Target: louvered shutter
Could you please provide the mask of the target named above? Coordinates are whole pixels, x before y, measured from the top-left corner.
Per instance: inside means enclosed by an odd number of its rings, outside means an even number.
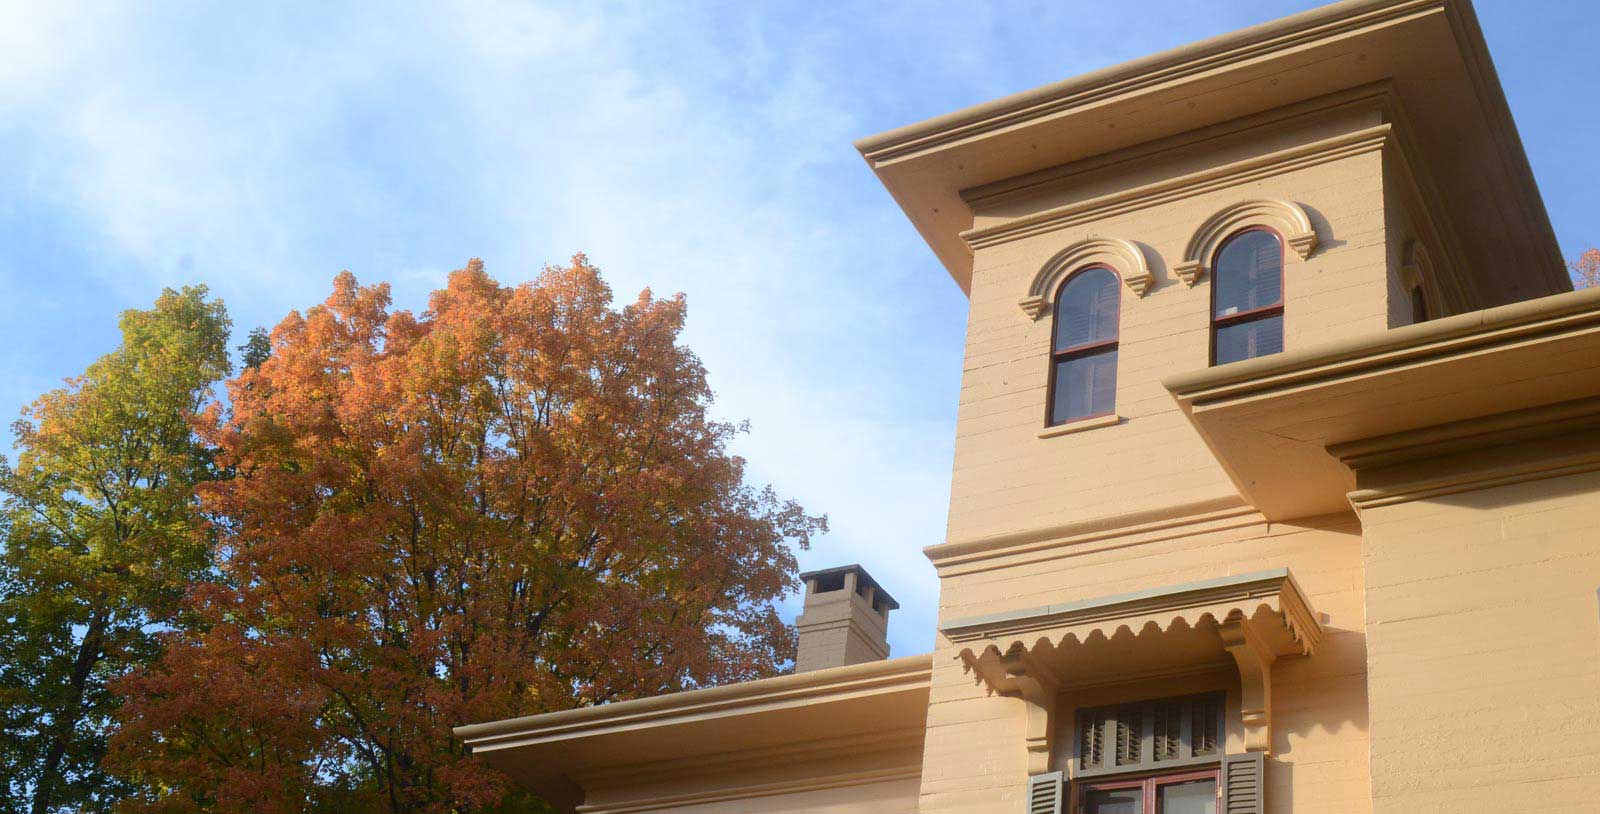
[[[1222,730],[1223,696],[1217,692],[1096,708],[1077,709],[1073,764],[1077,778],[1133,771],[1164,769],[1187,765],[1213,764],[1220,758],[1219,737]]]
[[[1252,752],[1225,756],[1222,767],[1221,814],[1264,814],[1264,753]]]
[[[1027,799],[1027,814],[1063,814],[1064,783],[1063,772],[1058,772],[1033,775],[1028,778]]]
[[[1136,766],[1141,763],[1141,751],[1143,727],[1143,708],[1138,706],[1128,706],[1117,711],[1116,718],[1115,766]]]

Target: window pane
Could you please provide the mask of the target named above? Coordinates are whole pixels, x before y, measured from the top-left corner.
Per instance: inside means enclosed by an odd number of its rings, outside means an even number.
[[[1157,793],[1157,814],[1217,814],[1217,797],[1216,782],[1213,778],[1159,786]]]
[[[1054,402],[1051,409],[1051,425],[1060,424],[1074,419],[1107,414],[1114,410],[1115,401],[1117,350],[1111,349],[1057,362],[1055,367]]]
[[[1217,256],[1214,280],[1214,317],[1220,318],[1278,304],[1282,298],[1282,249],[1276,236],[1268,231],[1245,231],[1226,242]]]
[[[1206,756],[1216,752],[1221,721],[1220,697],[1197,697],[1192,702],[1191,729],[1191,749],[1193,756]]]
[[[1124,788],[1126,789],[1092,790],[1085,791],[1082,814],[1143,814],[1143,794],[1141,788]]]
[[[1078,273],[1066,283],[1058,294],[1055,321],[1055,350],[1062,350],[1116,339],[1119,302],[1119,279],[1109,269],[1093,268]]]
[[[1221,364],[1277,353],[1283,351],[1283,319],[1280,313],[1269,317],[1218,327],[1215,332],[1215,364]]]

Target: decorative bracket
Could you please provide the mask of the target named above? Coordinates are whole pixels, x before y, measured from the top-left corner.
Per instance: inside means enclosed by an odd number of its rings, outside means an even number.
[[[1236,662],[1241,679],[1241,715],[1244,726],[1246,751],[1271,753],[1272,735],[1271,668],[1277,657],[1275,651],[1266,642],[1254,622],[1247,618],[1237,618],[1219,625],[1218,632],[1226,649]]]
[[[1049,771],[1055,733],[1054,719],[1057,693],[1060,685],[1059,677],[1047,666],[1025,649],[1018,648],[996,658],[962,654],[967,664],[992,691],[1004,697],[1016,698],[1023,702],[1025,747],[1027,754],[1027,770],[1030,775]]]
[[[1025,651],[1017,651],[1002,658],[1001,664],[1004,675],[1001,695],[1020,698],[1025,706],[1025,741],[1027,753],[1027,770],[1030,775],[1049,771],[1055,729],[1054,716],[1059,680],[1055,674]]]

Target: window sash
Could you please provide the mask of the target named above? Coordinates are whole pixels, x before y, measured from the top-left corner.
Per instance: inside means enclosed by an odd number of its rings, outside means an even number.
[[[1212,324],[1211,365],[1224,364],[1280,353],[1283,348],[1283,306],[1275,306],[1255,311]],[[1240,353],[1224,355],[1222,351],[1224,344],[1224,334],[1231,329],[1276,320],[1277,326],[1275,340],[1276,350],[1246,350]]]
[[[1095,791],[1111,791],[1137,788],[1141,790],[1142,814],[1162,814],[1157,807],[1161,788],[1201,780],[1212,780],[1217,802],[1217,810],[1221,812],[1221,778],[1220,767],[1213,767],[1209,769],[1172,772],[1152,773],[1134,777],[1087,781],[1075,781],[1072,797],[1074,814],[1081,814],[1085,811],[1088,793]]]
[[[1274,231],[1264,227],[1250,227],[1235,233],[1227,238],[1218,249],[1213,262],[1211,303],[1210,365],[1224,364],[1281,352],[1285,295],[1285,262],[1283,237]],[[1218,299],[1226,271],[1222,268],[1221,257],[1232,242],[1243,236],[1259,232],[1273,237],[1277,249],[1276,276],[1254,281],[1252,285],[1238,289],[1248,300],[1269,281],[1276,284],[1276,299],[1272,302],[1229,313],[1219,313],[1220,303]],[[1250,322],[1275,318],[1280,318],[1278,342],[1279,351],[1247,354],[1238,358],[1218,359],[1218,334],[1224,329]]]
[[[1217,250],[1214,262],[1212,293],[1212,316],[1214,321],[1237,316],[1244,313],[1283,304],[1284,298],[1284,241],[1275,231],[1262,227],[1254,227],[1241,230],[1228,237]],[[1267,246],[1259,246],[1253,256],[1240,260],[1246,265],[1233,268],[1224,268],[1224,256],[1240,239],[1252,235],[1260,235],[1272,238],[1271,251],[1263,251]],[[1244,306],[1242,310],[1224,311],[1223,295],[1225,291],[1239,300],[1235,307]],[[1271,299],[1266,298],[1269,292],[1273,295]]]
[[[1120,278],[1114,270],[1103,266],[1088,266],[1072,273],[1057,290],[1054,306],[1045,418],[1045,426],[1053,427],[1109,415],[1115,413],[1118,345],[1120,337]],[[1102,355],[1110,355],[1108,373],[1091,364],[1071,365],[1067,363]],[[1093,378],[1067,380],[1071,372],[1082,368]],[[1105,384],[1103,388],[1094,387],[1097,381]],[[1064,395],[1070,398],[1058,405]],[[1069,295],[1074,289],[1079,296]],[[1076,340],[1075,344],[1062,344]]]
[[[1103,266],[1090,266],[1074,272],[1058,289],[1055,300],[1051,344],[1054,353],[1067,352],[1118,339],[1120,332],[1120,279],[1115,271]],[[1078,342],[1067,344],[1072,338],[1082,338]]]
[[[1046,417],[1047,426],[1059,426],[1073,422],[1115,414],[1116,379],[1119,343],[1114,340],[1052,355],[1049,386],[1047,394]],[[1109,356],[1110,371],[1106,378],[1104,391],[1094,386],[1094,381],[1084,382],[1071,379],[1064,371],[1067,367],[1066,363],[1090,360],[1102,356]],[[1070,412],[1064,415],[1058,415],[1058,401],[1067,387],[1088,387],[1083,395],[1090,405],[1081,412]],[[1093,374],[1097,368],[1085,367],[1084,373]]]

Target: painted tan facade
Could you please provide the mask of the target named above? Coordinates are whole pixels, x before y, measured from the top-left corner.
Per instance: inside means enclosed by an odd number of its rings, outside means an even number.
[[[946,541],[925,549],[940,577],[939,631],[934,653],[889,659],[883,629],[894,602],[857,567],[808,574],[799,672],[773,679],[457,729],[473,751],[565,809],[588,812],[1089,812],[1089,793],[1139,779],[1214,774],[1217,812],[1600,811],[1600,291],[1573,292],[1470,5],[1460,0],[1351,0],[862,140],[857,147],[970,299]],[[1114,410],[1053,425],[1048,419],[1055,296],[1077,270],[1109,267],[1118,280]],[[1269,229],[1282,246],[1282,352],[1212,366],[1212,307],[1220,246],[1245,229]],[[1127,764],[1094,750],[1138,711],[1144,739]],[[1203,744],[1210,698],[1221,704],[1216,745]],[[1112,724],[1084,728],[1109,708]]]

